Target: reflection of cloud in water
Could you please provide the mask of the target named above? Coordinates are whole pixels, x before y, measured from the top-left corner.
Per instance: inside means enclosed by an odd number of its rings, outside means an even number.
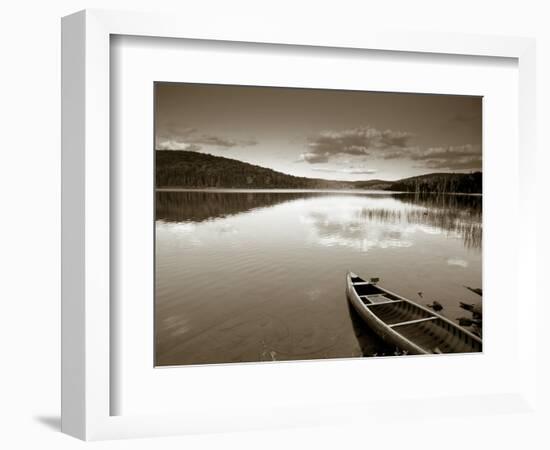
[[[367,238],[359,239],[346,239],[341,237],[331,236],[329,237],[321,237],[318,242],[322,245],[328,247],[341,246],[355,249],[362,252],[366,252],[370,249],[375,248],[390,248],[409,247],[413,245],[412,241],[384,239],[371,239]]]
[[[463,239],[467,247],[481,247],[481,222],[477,221],[478,216],[471,216],[468,211],[453,210],[397,201],[391,198],[350,197],[345,199],[336,198],[332,201],[325,201],[316,206],[310,214],[300,216],[300,223],[312,226],[314,240],[322,246],[341,246],[365,252],[373,248],[392,248],[409,247],[413,245],[412,234],[419,233],[434,235],[444,234],[451,238]],[[453,260],[450,264],[461,265],[466,262]]]
[[[220,233],[229,234],[237,234],[238,232],[237,228],[230,224],[226,223],[222,223],[217,227],[217,231]]]
[[[400,231],[396,229],[384,229],[380,227],[359,226],[358,224],[347,226],[344,224],[326,223],[316,223],[317,242],[321,245],[330,247],[339,246],[350,248],[363,252],[373,248],[394,248],[409,247],[413,245],[412,241],[405,238],[404,234]]]
[[[462,259],[458,258],[450,258],[447,260],[447,264],[451,266],[457,266],[465,268],[468,267],[468,262]]]
[[[193,223],[179,222],[168,222],[161,220],[157,220],[156,225],[156,229],[157,243],[161,240],[166,240],[167,242],[178,243],[182,245],[190,245],[196,247],[202,246],[203,242],[196,236],[197,225]],[[160,237],[164,235],[164,239]]]
[[[360,217],[362,206],[355,206],[347,203],[343,205],[338,203],[334,208],[324,206],[305,216],[300,217],[300,223],[311,225],[314,232],[314,239],[321,245],[330,247],[339,246],[350,248],[363,252],[373,248],[392,248],[409,247],[413,245],[412,241],[407,237],[410,231],[406,231],[398,224],[381,224],[366,220]]]
[[[316,222],[315,218],[309,216],[303,215],[299,215],[298,219],[300,223],[301,223],[305,225],[315,225]]]
[[[213,229],[220,235],[233,235],[238,231],[219,223],[232,216],[241,216],[264,209],[278,208],[298,217],[301,224],[317,233],[316,240],[325,245],[340,245],[365,251],[373,247],[404,247],[412,245],[411,233],[421,233],[431,235],[443,235],[449,238],[462,239],[466,248],[481,249],[482,229],[481,217],[482,198],[477,196],[409,194],[365,194],[305,193],[301,192],[277,193],[161,192],[157,192],[157,221],[165,230],[168,224],[174,224],[179,237],[186,235],[194,237],[195,225],[200,224],[209,226],[215,223],[219,227]]]
[[[184,222],[169,222],[162,220],[157,220],[157,225],[164,229],[173,233],[177,233],[186,234],[194,232],[196,229],[196,224],[192,223]]]
[[[443,233],[448,237],[462,239],[467,248],[481,249],[482,239],[482,197],[473,195],[439,195],[417,194],[406,194],[394,197],[401,203],[411,205],[416,205],[416,209],[406,212],[400,220],[420,225],[426,225]]]
[[[426,234],[434,235],[438,235],[442,234],[442,230],[431,226],[419,225],[415,225],[417,226],[412,226],[407,228],[413,231],[417,230],[422,232]]]

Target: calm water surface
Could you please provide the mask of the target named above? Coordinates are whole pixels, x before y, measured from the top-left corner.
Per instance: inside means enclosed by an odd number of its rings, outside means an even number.
[[[384,287],[424,304],[436,300],[444,305],[443,314],[452,319],[465,315],[458,301],[479,302],[479,298],[463,286],[481,287],[481,222],[482,200],[480,196],[367,193],[335,193],[238,191],[176,191],[156,193],[156,365],[172,365],[371,356],[392,353],[363,324],[349,307],[345,294],[345,274],[349,269],[364,277],[379,276]]]

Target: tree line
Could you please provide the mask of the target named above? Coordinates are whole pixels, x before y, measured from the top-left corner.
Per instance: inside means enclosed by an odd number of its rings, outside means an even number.
[[[187,151],[166,151],[156,150],[156,187],[212,188],[273,189],[376,189],[407,192],[434,193],[481,193],[482,187],[482,175],[480,171],[468,174],[442,173],[431,174],[394,181],[375,180],[359,181],[349,181],[327,180],[293,176],[262,167],[232,159],[195,152]]]

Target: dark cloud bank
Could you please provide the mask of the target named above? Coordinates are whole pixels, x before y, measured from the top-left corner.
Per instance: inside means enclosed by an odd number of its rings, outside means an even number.
[[[416,162],[415,167],[452,170],[480,169],[482,160],[481,146],[468,144],[457,146],[446,146],[426,148],[411,145],[411,141],[414,135],[408,132],[388,129],[380,130],[370,126],[336,131],[325,131],[316,136],[308,138],[307,150],[300,155],[299,161],[311,164],[322,164],[337,160],[343,156],[360,157],[364,160],[379,159],[389,160],[394,159],[406,159]],[[376,169],[345,169],[341,170],[316,168],[317,171],[350,173],[355,174],[375,173]]]

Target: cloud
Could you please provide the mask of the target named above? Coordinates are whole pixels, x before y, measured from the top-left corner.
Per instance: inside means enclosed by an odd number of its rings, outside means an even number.
[[[179,150],[198,151],[204,146],[213,146],[221,148],[244,147],[257,145],[257,141],[253,139],[231,139],[209,134],[198,134],[196,129],[192,128],[183,128],[178,133],[174,132],[163,136],[157,137],[157,150]]]
[[[480,145],[474,145],[469,144],[460,146],[449,146],[430,148],[418,151],[411,154],[410,159],[421,162],[417,167],[422,167],[432,169],[465,170],[470,169],[481,169],[482,165],[482,153]]]
[[[162,140],[157,145],[157,150],[177,150],[196,151],[200,151],[202,147],[196,144],[192,143],[184,142],[173,140]]]
[[[434,159],[455,159],[463,157],[480,156],[481,152],[480,147],[478,146],[467,144],[469,145],[454,146],[433,147],[416,152],[411,155],[411,159],[415,160]]]
[[[211,135],[204,135],[194,138],[193,142],[199,144],[206,145],[210,145],[220,147],[225,147],[227,148],[239,146],[252,146],[257,144],[257,141],[250,139],[234,140]]]
[[[458,160],[453,161],[433,160],[427,160],[422,167],[433,169],[463,170],[481,170],[482,166],[482,160],[481,155],[480,157],[462,158]]]
[[[308,139],[306,150],[299,157],[297,162],[306,162],[310,164],[321,164],[331,162],[340,165],[344,165],[343,157],[349,156],[348,160],[366,159],[373,160],[390,160],[403,159],[415,162],[417,168],[440,170],[479,170],[482,166],[482,158],[481,145],[477,144],[454,145],[425,148],[410,145],[413,134],[405,131],[387,129],[383,130],[368,126],[337,131],[324,131],[317,135]],[[475,121],[479,114],[470,116],[456,115],[453,120],[462,122]],[[374,173],[372,172],[345,172],[346,169],[328,169],[320,171],[351,173]]]
[[[177,124],[173,123],[169,125],[164,125],[162,129],[164,135],[184,137],[194,133],[198,130],[192,127],[188,127],[182,128]]]
[[[307,162],[311,164],[320,163],[325,163],[329,161],[329,154],[327,153],[323,154],[319,154],[312,152],[301,153],[299,160],[297,161],[299,162],[303,161]]]
[[[396,150],[398,151],[407,147],[412,134],[407,132],[387,129],[381,130],[368,126],[338,131],[325,131],[314,137],[309,138],[307,144],[307,151],[301,154],[299,160],[312,164],[321,163],[326,163],[331,159],[338,155],[364,156],[372,154],[383,154],[387,151]]]
[[[451,266],[457,266],[465,268],[468,267],[468,262],[465,260],[458,258],[451,258],[447,259],[447,264]]]
[[[366,174],[373,174],[377,172],[377,170],[375,169],[361,169],[349,168],[339,169],[319,168],[312,168],[312,170],[320,172],[335,173],[349,174],[353,175]]]

